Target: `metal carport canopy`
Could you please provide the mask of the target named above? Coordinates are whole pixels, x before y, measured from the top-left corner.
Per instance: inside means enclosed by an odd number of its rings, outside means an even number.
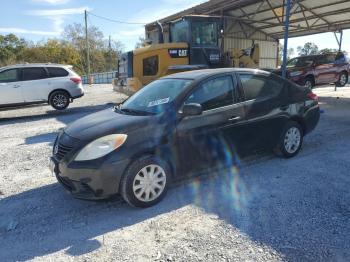
[[[284,39],[285,19],[287,0],[211,0],[160,20],[160,22],[165,23],[180,18],[185,15],[195,14],[202,15],[217,15],[236,20],[253,28],[257,31],[262,32],[275,39]],[[350,0],[295,0],[290,2],[292,2],[290,19],[289,24],[289,37],[295,37],[327,32],[332,32],[339,31],[343,29],[350,29]]]

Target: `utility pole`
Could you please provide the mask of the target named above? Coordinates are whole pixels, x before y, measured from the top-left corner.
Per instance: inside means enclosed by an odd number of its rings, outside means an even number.
[[[287,0],[286,2],[286,6],[283,7],[286,9],[285,16],[284,39],[284,45],[283,56],[282,73],[282,77],[285,78],[286,78],[286,71],[287,55],[288,45],[289,29],[289,25],[290,13],[292,4],[292,0]]]
[[[84,13],[85,15],[85,34],[86,42],[87,58],[86,56],[87,60],[87,76],[89,84],[90,84],[90,73],[91,75],[90,68],[90,50],[88,36],[88,32],[87,15],[87,11],[86,9]]]
[[[112,60],[113,62],[112,57],[112,52],[111,41],[111,37],[109,34],[109,71],[112,71]]]

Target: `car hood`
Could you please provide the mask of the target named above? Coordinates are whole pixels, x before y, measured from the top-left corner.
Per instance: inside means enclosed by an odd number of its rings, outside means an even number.
[[[76,121],[66,127],[64,131],[67,135],[80,140],[90,141],[98,138],[103,136],[115,133],[127,133],[133,130],[144,127],[150,121],[153,116],[128,115],[115,112],[112,108],[95,113],[91,114]]]

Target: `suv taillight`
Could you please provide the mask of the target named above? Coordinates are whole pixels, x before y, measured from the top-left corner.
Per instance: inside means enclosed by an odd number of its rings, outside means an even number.
[[[81,82],[81,78],[79,77],[73,77],[69,79],[74,82],[76,84],[80,84]]]
[[[317,101],[319,100],[317,95],[315,93],[311,92],[307,94],[307,97],[312,100]]]

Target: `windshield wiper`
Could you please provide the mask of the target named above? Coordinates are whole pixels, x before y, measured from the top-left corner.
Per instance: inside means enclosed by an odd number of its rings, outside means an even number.
[[[120,108],[119,106],[118,110],[122,112],[134,114],[139,115],[153,115],[154,113],[146,111],[139,110],[127,108]]]

